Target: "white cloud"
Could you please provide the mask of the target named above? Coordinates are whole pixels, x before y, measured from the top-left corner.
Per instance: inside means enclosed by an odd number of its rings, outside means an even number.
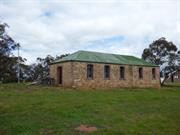
[[[29,60],[28,62],[34,62],[37,56],[43,57],[47,55],[47,54],[56,55],[64,53],[70,53],[82,49],[107,52],[133,55],[140,56],[144,48],[148,46],[151,42],[163,36],[172,41],[180,48],[180,41],[178,37],[179,35],[177,25],[180,21],[178,13],[180,10],[179,0],[135,0],[137,1],[129,0],[106,0],[90,1],[74,0],[62,1],[54,0],[50,1],[47,0],[43,2],[36,0],[32,0],[24,1],[20,0],[16,1],[12,0],[4,1],[0,0],[0,20],[6,22],[10,25],[9,33],[16,41],[20,42],[22,47],[21,54]],[[103,44],[96,47],[96,44],[88,45],[89,43],[119,35],[123,36],[124,40],[117,42],[108,43],[108,45]]]

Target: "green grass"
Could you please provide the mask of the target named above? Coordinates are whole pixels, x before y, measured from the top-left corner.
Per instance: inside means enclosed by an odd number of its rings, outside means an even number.
[[[21,84],[22,85],[12,84],[0,84],[0,135],[49,135],[76,135],[87,134],[74,130],[74,128],[81,124],[86,124],[96,126],[99,130],[89,134],[98,135],[180,135],[180,84],[166,86],[159,89],[151,88],[144,89],[136,88],[104,90],[80,90],[64,89],[56,87],[28,86]]]

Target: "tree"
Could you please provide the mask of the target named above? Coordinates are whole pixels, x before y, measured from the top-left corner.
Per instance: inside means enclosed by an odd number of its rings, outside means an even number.
[[[14,56],[15,57],[11,57],[11,61],[13,62],[11,62],[13,67],[14,67],[13,71],[16,72],[16,76],[18,76],[18,71],[19,73],[20,71],[19,76],[20,81],[24,81],[28,79],[28,75],[29,71],[27,70],[29,70],[29,66],[24,63],[27,61],[26,59],[21,57],[20,55],[19,58]],[[19,66],[18,64],[19,62]]]
[[[20,44],[16,43],[8,34],[7,35],[6,28],[10,27],[5,23],[0,23],[0,81],[7,82],[12,81],[16,81],[17,77],[15,68],[15,66],[16,68],[15,63],[17,64],[17,60],[15,61],[12,51],[16,49],[19,45]]]
[[[37,64],[36,68],[35,68],[39,75],[38,78],[42,78],[40,79],[44,78],[47,78],[49,75],[49,65],[54,61],[54,57],[50,56],[52,55],[48,55],[44,58],[42,58],[38,57],[37,60]]]
[[[57,60],[67,56],[71,54],[68,53],[67,54],[63,54],[59,56],[56,56],[55,60]]]
[[[69,54],[64,54],[60,56],[56,56],[56,58],[53,57],[49,55],[44,58],[37,58],[37,63],[35,63],[31,65],[25,65],[26,59],[19,57],[19,60],[18,57],[14,56],[12,52],[18,48],[19,46],[20,48],[20,44],[15,42],[8,34],[6,31],[6,28],[10,27],[5,23],[0,23],[0,81],[3,82],[13,82],[17,81],[18,71],[20,71],[20,80],[28,80],[26,81],[40,80],[49,76],[49,67],[50,63],[57,59],[62,58],[68,55]],[[18,70],[18,65],[20,68],[20,70]]]
[[[177,70],[178,66],[178,54],[176,45],[172,42],[167,41],[164,37],[161,38],[155,41],[149,45],[149,48],[145,48],[143,52],[142,57],[143,59],[149,62],[160,66],[161,77],[162,76],[163,76],[163,80],[162,78],[161,83],[162,85],[166,79],[174,72]]]
[[[51,56],[49,55],[44,58],[37,57],[39,58],[37,58],[37,62],[30,65],[29,66],[29,70],[28,77],[29,75],[28,80],[31,81],[39,81],[43,79],[48,77],[49,75],[49,64],[55,59]]]
[[[70,55],[68,54],[62,54],[64,55],[57,56],[54,58],[53,56],[49,55],[48,55],[44,58],[42,58],[38,57],[36,61],[38,62],[35,63],[30,65],[29,67],[29,71],[28,76],[29,76],[28,80],[31,81],[36,81],[34,80],[41,81],[43,79],[45,79],[49,77],[49,65],[55,60],[60,59],[64,57]]]

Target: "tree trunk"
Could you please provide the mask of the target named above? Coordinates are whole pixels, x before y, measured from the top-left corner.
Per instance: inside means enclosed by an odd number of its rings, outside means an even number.
[[[167,77],[163,77],[165,78],[162,78],[161,83],[161,85],[162,87],[167,79]]]
[[[171,75],[171,82],[174,82],[174,77],[175,76]]]
[[[166,80],[171,77],[171,81],[174,82],[174,78],[173,74],[177,71],[173,71],[169,73],[165,76],[166,77],[161,78],[161,86],[163,86]]]

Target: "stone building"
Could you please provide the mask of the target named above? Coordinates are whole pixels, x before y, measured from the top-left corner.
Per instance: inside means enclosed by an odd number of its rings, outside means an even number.
[[[70,55],[58,60],[54,61],[50,66],[50,77],[55,79],[55,83],[60,86],[66,87],[70,87],[77,88],[75,87],[90,88],[106,88],[129,87],[160,87],[160,70],[158,66],[149,63],[141,59],[137,58],[133,56],[121,55],[104,53],[84,51],[79,51]]]

